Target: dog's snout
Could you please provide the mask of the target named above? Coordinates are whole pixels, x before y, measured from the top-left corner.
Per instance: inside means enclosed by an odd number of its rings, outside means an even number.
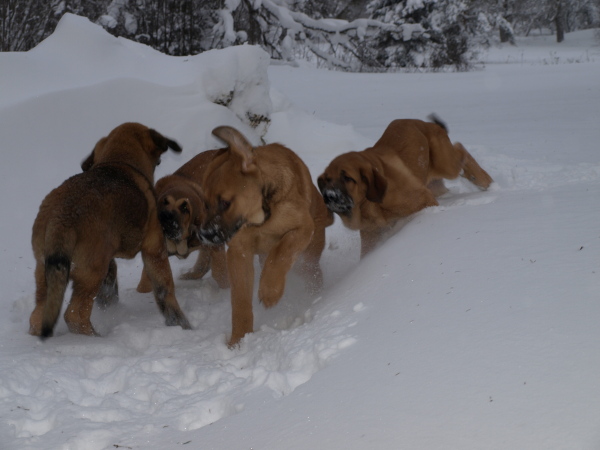
[[[338,190],[326,188],[322,190],[323,199],[324,198],[326,202],[338,202],[342,195],[340,191]]]
[[[223,231],[216,223],[212,222],[205,225],[201,227],[198,233],[198,236],[202,242],[207,245],[220,245],[224,244],[227,240]]]
[[[333,212],[342,214],[350,211],[353,207],[354,203],[351,197],[342,193],[339,189],[325,188],[322,191],[322,195],[325,203],[328,208]]]
[[[163,229],[164,234],[167,238],[175,241],[179,241],[182,236],[182,231],[177,219],[175,215],[172,211],[164,210],[159,212],[159,220]]]

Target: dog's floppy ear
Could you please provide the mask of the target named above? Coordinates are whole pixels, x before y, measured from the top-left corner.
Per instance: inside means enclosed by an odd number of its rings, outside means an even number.
[[[225,126],[216,127],[211,133],[228,144],[231,151],[241,157],[242,163],[242,173],[247,173],[251,171],[255,168],[254,161],[253,147],[245,137],[245,136],[233,127]]]
[[[361,169],[360,171],[361,179],[367,186],[366,196],[367,200],[377,203],[381,203],[386,192],[387,188],[387,181],[379,172],[376,166],[371,169]]]
[[[165,137],[154,129],[149,129],[148,131],[153,141],[158,148],[162,153],[166,152],[169,148],[177,153],[181,153],[182,149],[180,145],[175,141]]]
[[[81,168],[84,172],[90,170],[94,163],[94,151],[92,151],[92,152],[86,159],[82,161],[81,166]]]
[[[324,174],[323,174],[319,176],[317,180],[317,184],[320,192],[322,193],[323,189],[324,188],[326,183],[325,180]]]
[[[81,163],[81,167],[84,172],[90,170],[94,163],[94,159],[96,155],[96,151],[101,151],[107,139],[105,136],[98,141],[94,147],[94,148],[90,155]]]

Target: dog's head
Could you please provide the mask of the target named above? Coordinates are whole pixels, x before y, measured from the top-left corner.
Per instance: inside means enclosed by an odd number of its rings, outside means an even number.
[[[90,155],[82,162],[81,167],[83,171],[87,171],[97,164],[104,163],[118,162],[127,163],[143,173],[147,177],[152,181],[155,168],[160,162],[160,156],[170,148],[179,154],[182,150],[178,143],[165,137],[156,131],[138,123],[123,123],[111,131],[109,135],[99,140]]]
[[[380,165],[362,152],[350,152],[338,156],[328,165],[323,174],[318,177],[317,183],[328,209],[344,218],[352,217],[354,209],[366,200],[372,202],[381,203],[386,192],[387,182],[381,172]]]
[[[201,244],[198,235],[199,227],[205,217],[204,205],[199,186],[188,180],[182,180],[166,189],[162,189],[162,182],[173,176],[167,176],[157,182],[156,187],[158,198],[158,215],[166,240],[168,252],[180,258],[185,258]]]
[[[231,127],[224,126],[213,129],[213,134],[228,144],[229,147],[218,152],[207,168],[203,178],[202,187],[206,202],[207,216],[199,232],[203,242],[218,245],[228,242],[243,225],[260,225],[266,220],[268,213],[265,203],[265,195],[261,172],[256,162],[256,157],[253,147],[239,131]]]

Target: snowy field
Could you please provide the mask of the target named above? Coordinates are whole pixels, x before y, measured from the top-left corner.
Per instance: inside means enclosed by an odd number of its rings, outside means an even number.
[[[181,58],[169,57],[130,41],[114,38],[85,19],[66,15],[53,35],[28,53],[0,53],[1,221],[0,324],[0,449],[101,449],[421,449],[434,450],[527,449],[600,449],[600,49],[592,31],[567,34],[564,44],[555,44],[551,35],[522,39],[517,47],[491,48],[484,68],[467,73],[356,74],[271,65],[260,48],[240,47]],[[164,156],[155,178],[172,172],[196,153],[219,145],[209,132],[217,125],[235,125],[255,143],[279,141],[295,150],[306,161],[315,179],[336,154],[372,145],[393,118],[424,118],[433,111],[447,122],[452,140],[461,141],[497,182],[485,193],[460,180],[449,183],[451,190],[436,207],[420,212],[382,246],[359,263],[359,238],[336,222],[330,229],[322,259],[326,287],[319,297],[308,297],[295,273],[280,304],[268,311],[255,301],[255,333],[247,336],[239,349],[229,350],[225,344],[230,328],[229,290],[220,291],[212,280],[176,281],[176,296],[195,330],[166,327],[151,295],[135,292],[141,269],[141,259],[119,260],[120,304],[109,310],[94,309],[91,319],[102,338],[70,335],[61,317],[52,338],[43,343],[26,333],[34,301],[33,260],[30,243],[31,227],[42,198],[75,172],[98,140],[123,121],[139,121],[180,142],[185,152]],[[255,132],[246,124],[248,114],[270,114],[271,126]],[[193,265],[191,259],[171,262],[176,276]],[[228,107],[214,104],[234,94]]]

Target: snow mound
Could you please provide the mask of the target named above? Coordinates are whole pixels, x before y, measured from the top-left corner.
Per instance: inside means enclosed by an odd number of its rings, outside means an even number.
[[[0,73],[0,85],[12,87],[0,97],[0,108],[48,93],[98,84],[117,79],[133,79],[163,86],[181,86],[189,88],[189,93],[202,92],[207,100],[228,107],[244,123],[251,126],[262,125],[258,135],[264,134],[271,111],[267,70],[271,58],[258,46],[231,47],[223,50],[206,52],[200,55],[179,57],[165,55],[145,45],[110,35],[100,26],[92,23],[86,18],[66,13],[58,24],[54,33],[26,54],[1,54],[3,69]]]

